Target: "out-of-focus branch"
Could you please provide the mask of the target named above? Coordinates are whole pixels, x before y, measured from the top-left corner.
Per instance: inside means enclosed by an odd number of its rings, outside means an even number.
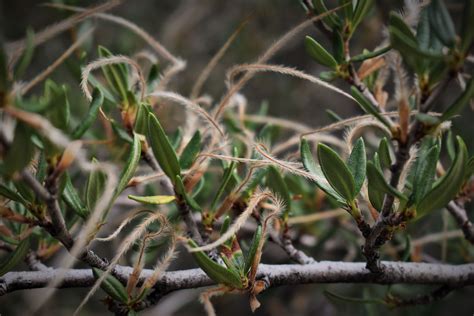
[[[472,223],[468,218],[466,210],[462,207],[458,205],[455,201],[451,201],[447,206],[446,208],[456,221],[459,226],[462,230],[465,237],[470,243],[474,245],[474,227]]]

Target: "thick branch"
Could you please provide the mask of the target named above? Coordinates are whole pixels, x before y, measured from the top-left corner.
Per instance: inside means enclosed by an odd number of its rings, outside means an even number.
[[[365,263],[352,263],[324,261],[306,265],[291,264],[277,265],[260,264],[257,279],[266,278],[271,286],[291,285],[315,283],[362,283],[385,284],[403,284],[448,285],[452,287],[458,287],[474,285],[474,264],[454,265],[397,262],[383,262],[385,268],[383,274],[374,274],[365,268]],[[45,287],[62,271],[58,270],[10,272],[0,278],[0,295],[19,290]],[[202,287],[214,284],[201,269],[191,269],[164,273],[155,286],[160,292],[167,293],[177,290]],[[87,269],[65,270],[64,278],[59,287],[63,288],[82,287],[88,287],[93,285],[95,281],[91,271]],[[132,271],[132,267],[116,267],[117,275],[127,278]],[[141,276],[142,280],[151,275],[152,270],[144,270]]]

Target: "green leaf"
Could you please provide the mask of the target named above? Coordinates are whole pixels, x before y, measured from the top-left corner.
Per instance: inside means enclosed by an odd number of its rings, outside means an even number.
[[[100,170],[93,170],[89,175],[86,186],[86,191],[85,198],[87,209],[90,210],[94,209],[94,207],[99,199],[101,199],[105,189],[106,175]],[[92,161],[93,164],[97,164],[99,162],[94,158]]]
[[[174,150],[176,151],[179,147],[181,143],[183,134],[182,135],[182,130],[179,126],[172,136],[170,140],[171,143]]]
[[[464,13],[462,25],[460,39],[461,37],[461,48],[463,52],[467,52],[471,45],[474,37],[474,2],[470,0],[465,0],[466,6],[464,9]]]
[[[155,115],[149,112],[148,128],[149,126],[149,137],[151,141],[151,146],[154,154],[164,172],[170,179],[174,184],[176,176],[180,175],[180,167],[178,159],[174,150],[169,140]]]
[[[188,194],[185,190],[185,189],[184,185],[180,176],[178,174],[175,179],[175,190],[177,194],[184,198],[189,207],[195,211],[201,212],[202,208],[200,206],[193,198],[193,197]]]
[[[146,204],[159,205],[168,204],[175,200],[176,198],[175,196],[171,195],[166,195],[146,196],[142,196],[128,195],[128,198],[138,202]]]
[[[192,252],[191,254],[196,261],[200,268],[213,280],[217,283],[227,285],[233,288],[240,289],[243,287],[242,282],[238,273],[233,270],[225,268],[216,262],[212,260],[203,252]],[[192,248],[196,248],[197,244],[193,240],[189,240],[188,244]]]
[[[323,22],[328,25],[332,29],[341,27],[341,21],[339,17],[333,12],[329,14],[322,18]],[[313,5],[315,10],[317,14],[321,14],[329,12],[328,11],[327,7],[325,5],[323,0],[313,0]]]
[[[353,27],[353,31],[355,29],[364,18],[366,16],[373,4],[373,0],[358,0],[354,12],[352,20]]]
[[[191,167],[195,160],[201,149],[201,135],[199,131],[196,131],[195,133],[186,146],[183,151],[181,155],[179,160],[180,168],[183,169],[188,169]]]
[[[320,164],[323,172],[330,185],[348,202],[352,202],[357,194],[354,179],[348,167],[335,151],[329,147],[321,143],[320,143],[317,150]]]
[[[63,131],[67,131],[69,125],[70,115],[70,107],[67,95],[67,89],[66,85],[59,85],[49,79],[45,83],[45,98],[48,104],[46,115],[53,124],[55,126]]]
[[[18,61],[16,63],[14,68],[13,75],[14,79],[17,80],[22,76],[30,64],[33,56],[35,46],[34,41],[34,31],[30,28],[28,28],[26,34],[26,47]]]
[[[29,126],[18,121],[15,129],[14,138],[12,144],[7,153],[4,159],[4,163],[5,169],[8,174],[12,174],[17,171],[21,170],[28,166],[30,162],[33,157],[35,151],[35,147],[31,139],[33,131]]]
[[[3,197],[12,201],[18,202],[24,205],[28,205],[28,202],[20,195],[11,189],[6,186],[2,184],[0,184],[0,196],[4,196]]]
[[[62,193],[62,198],[67,205],[79,216],[85,220],[89,214],[89,210],[86,208],[77,191],[74,187],[70,178],[69,173],[65,172],[65,187]]]
[[[417,26],[416,37],[417,40],[419,44],[419,47],[423,50],[428,50],[430,46],[430,40],[431,36],[430,27],[427,9],[423,9],[420,13],[419,22]]]
[[[443,177],[438,180],[431,189],[420,201],[416,206],[417,213],[417,217],[421,217],[433,210],[442,208],[452,200],[459,192],[463,184],[466,171],[466,167],[468,159],[467,149],[463,141],[460,137],[457,137],[458,146],[455,159],[450,168]]]
[[[127,131],[128,130],[125,130],[123,126],[112,119],[113,120],[110,120],[111,125],[114,132],[119,139],[127,143],[131,144],[133,143],[133,139],[132,139]]]
[[[148,116],[149,112],[148,105],[141,103],[139,103],[135,120],[135,124],[134,129],[135,132],[143,135],[147,135],[148,131]]]
[[[406,200],[407,199],[403,194],[386,182],[386,181],[382,173],[374,164],[374,163],[369,161],[367,164],[367,177],[370,184],[372,188],[376,188],[380,191],[386,194],[390,194],[402,200]]]
[[[233,175],[237,164],[235,161],[232,161],[228,167],[226,168],[222,178],[223,179],[212,202],[211,203],[210,210],[215,211],[218,202],[224,192],[228,186]],[[236,154],[236,150],[234,146],[234,154]]]
[[[367,52],[351,57],[350,61],[353,62],[360,62],[364,61],[368,59],[374,58],[384,54],[391,50],[393,48],[390,46],[386,46],[384,47],[372,52]]]
[[[333,37],[332,35],[333,40],[332,42],[334,57],[335,61],[339,64],[343,62],[344,62],[345,58],[344,53],[344,43],[341,34],[338,30],[333,30]],[[347,7],[351,8],[351,6],[346,6],[347,9]]]
[[[269,166],[266,178],[266,183],[267,187],[271,189],[274,192],[285,202],[285,206],[283,212],[283,217],[285,220],[288,218],[291,207],[291,199],[288,188],[283,178],[277,168],[273,166]]]
[[[128,297],[127,291],[122,283],[113,276],[108,274],[99,286],[113,299],[123,303],[127,303]],[[104,272],[99,269],[92,267],[94,278],[98,279],[102,276]]]
[[[137,168],[140,161],[141,155],[141,143],[140,138],[138,134],[134,133],[133,138],[133,142],[130,149],[130,154],[125,165],[125,167],[120,176],[115,192],[115,196],[117,196],[127,187],[128,183],[133,176]]]
[[[96,119],[100,109],[104,101],[104,96],[100,89],[94,88],[92,95],[92,99],[91,104],[86,117],[82,119],[80,124],[76,127],[72,133],[72,138],[77,139],[81,138],[84,134],[92,125]]]
[[[248,274],[252,266],[255,256],[257,252],[260,241],[262,237],[263,233],[262,227],[259,225],[253,236],[250,248],[246,254],[245,259],[245,263],[244,270],[243,270],[246,276]]]
[[[329,109],[325,109],[327,110],[325,111],[328,116],[333,122],[337,122],[342,121],[342,118],[335,112]]]
[[[7,273],[23,260],[27,253],[30,248],[30,245],[29,238],[26,238],[21,241],[12,253],[9,254],[4,261],[0,263],[0,277]]]
[[[431,4],[427,7],[430,24],[433,30],[437,36],[446,46],[450,47],[454,46],[456,39],[456,35],[455,31],[454,24],[444,3],[444,1],[440,0],[431,0]]]
[[[474,78],[471,78],[467,84],[465,89],[463,92],[456,100],[442,115],[440,119],[441,121],[445,121],[450,119],[454,116],[460,113],[469,101],[470,99],[474,97]]]
[[[301,146],[300,148],[302,161],[304,166],[307,171],[313,175],[316,179],[314,180],[317,186],[327,194],[340,203],[344,205],[345,201],[330,185],[324,175],[321,169],[315,162],[311,153],[309,144],[307,140],[303,138],[301,141]]]
[[[374,107],[365,97],[356,87],[352,86],[351,89],[351,95],[354,97],[358,104],[366,113],[371,114],[374,116],[381,122],[389,128],[391,128],[391,126],[389,122],[386,118],[381,115],[377,108]]]
[[[306,50],[311,57],[316,61],[319,63],[332,69],[336,69],[337,65],[337,62],[331,54],[315,40],[309,36],[305,36],[305,44]]]
[[[379,147],[377,151],[379,159],[380,159],[381,167],[384,169],[390,168],[390,167],[392,163],[388,141],[386,137],[384,137],[380,142]]]
[[[126,66],[123,64],[115,64],[111,65],[107,65],[102,67],[103,72],[109,84],[113,87],[117,94],[121,97],[122,101],[127,100],[128,82],[128,72]],[[98,53],[100,57],[107,58],[113,56],[111,52],[104,47],[99,45],[98,49]]]
[[[433,183],[436,172],[436,166],[439,159],[440,150],[439,146],[436,145],[432,147],[426,152],[423,152],[419,155],[414,178],[413,183],[413,195],[415,203],[419,202],[431,188]]]
[[[355,189],[356,195],[359,193],[365,180],[366,174],[366,155],[365,146],[363,138],[359,138],[354,146],[352,151],[347,161],[347,165],[354,179]]]

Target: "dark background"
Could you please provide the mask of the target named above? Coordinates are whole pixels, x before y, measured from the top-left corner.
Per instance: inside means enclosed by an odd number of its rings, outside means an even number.
[[[234,65],[253,61],[282,34],[304,19],[305,13],[297,0],[242,0],[232,1],[210,0],[134,0],[130,0],[111,11],[138,24],[160,41],[174,54],[186,60],[188,65],[185,71],[172,82],[172,89],[187,95],[198,74],[240,23],[250,15],[250,22],[243,30],[212,74],[203,90],[218,101],[225,88],[224,81],[225,70]],[[473,289],[461,289],[444,300],[433,305],[392,310],[379,306],[329,301],[322,293],[325,288],[349,296],[359,297],[363,295],[381,297],[387,290],[387,286],[343,285],[302,285],[284,287],[268,290],[259,297],[262,306],[255,315],[378,315],[382,313],[389,315],[446,315],[452,313],[459,315],[470,315],[474,312]],[[295,120],[313,127],[319,127],[330,122],[324,111],[329,108],[345,118],[362,113],[355,105],[327,90],[300,80],[269,73],[256,76],[243,91],[249,102],[250,112],[258,108],[262,101],[266,100],[270,103],[269,115]],[[2,0],[0,4],[0,27],[6,42],[23,38],[27,27],[38,30],[65,17],[64,13],[39,5],[44,1]],[[402,1],[377,1],[376,12],[362,24],[353,41],[352,52],[359,53],[364,48],[373,49],[383,37],[382,32],[390,9],[401,10]],[[127,30],[104,21],[98,21],[93,45],[102,44],[115,53],[131,54],[145,48],[143,41]],[[310,59],[305,52],[303,44],[303,35],[310,34],[324,44],[328,44],[320,33],[313,28],[309,28],[295,38],[272,59],[271,63],[291,66],[312,74],[325,70]],[[185,290],[168,295],[156,308],[145,311],[142,315],[187,315],[205,313],[197,301],[200,290]],[[68,47],[70,39],[66,33],[36,48],[33,62],[25,77],[29,79],[48,65]],[[72,312],[86,293],[87,289],[67,289],[58,291],[45,310],[44,315],[68,315]],[[42,290],[31,290],[0,297],[0,315],[24,315],[28,304]],[[251,313],[245,295],[227,295],[213,300],[219,315],[246,315]],[[467,109],[461,117],[455,119],[453,130],[464,138],[469,148],[474,148],[474,130],[472,109]],[[100,290],[83,311],[83,315],[103,315],[106,309],[99,301],[104,295]],[[52,76],[59,82],[73,82],[70,73],[62,66]],[[409,287],[398,286],[393,289],[412,295],[429,291],[428,287]],[[448,105],[444,101],[453,99],[453,92],[458,92],[458,88],[452,86],[439,98],[439,108]],[[460,1],[446,1],[457,23],[461,12]],[[172,269],[192,266],[182,250],[179,256],[184,257]],[[276,251],[276,257],[269,260],[285,262],[284,255],[275,248],[269,248],[267,252]],[[439,258],[440,246],[435,244],[431,250],[434,257]],[[319,252],[315,258],[339,260],[343,257],[329,257]],[[86,6],[97,2],[91,1],[78,1],[79,5]],[[424,227],[413,234],[420,236],[428,230]],[[341,87],[348,88],[344,83],[335,82]]]

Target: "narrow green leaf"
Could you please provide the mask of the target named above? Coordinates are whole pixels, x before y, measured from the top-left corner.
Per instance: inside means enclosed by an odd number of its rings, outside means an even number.
[[[174,150],[176,151],[179,147],[181,143],[183,134],[182,131],[183,130],[179,127],[178,127],[174,134],[171,136],[170,141]]]
[[[349,203],[353,201],[357,193],[356,191],[354,179],[349,169],[336,152],[329,147],[321,143],[320,143],[317,150],[320,164],[323,172],[330,185]]]
[[[85,220],[88,216],[90,210],[86,209],[86,208],[77,191],[74,187],[71,178],[67,172],[65,175],[65,187],[62,193],[62,198],[67,205],[79,216]]]
[[[354,11],[353,17],[352,19],[353,29],[355,29],[365,17],[367,15],[373,4],[373,0],[358,0],[357,3],[356,7]]]
[[[415,203],[419,203],[420,201],[431,188],[433,184],[434,179],[436,172],[436,166],[439,159],[440,150],[439,146],[435,145],[426,152],[422,152],[418,157],[419,161],[416,168],[413,185],[413,194]]]
[[[88,180],[86,185],[85,198],[87,209],[90,210],[94,209],[94,207],[99,199],[101,198],[105,189],[106,175],[100,170],[93,170],[89,175]],[[98,164],[97,160],[94,158],[92,161],[93,164]]]
[[[19,171],[23,169],[28,166],[35,152],[35,148],[31,138],[33,131],[29,126],[18,121],[15,129],[14,138],[11,147],[10,147],[4,160],[5,171],[9,174],[13,174],[14,172]]]
[[[447,46],[452,47],[455,43],[456,38],[456,34],[454,24],[444,3],[444,1],[440,0],[432,0],[430,4],[427,9],[429,18],[430,24],[433,30],[440,40]]]
[[[199,131],[196,131],[195,133],[186,146],[183,151],[181,155],[179,160],[180,168],[183,169],[189,169],[192,165],[193,164],[196,157],[199,153],[201,149],[201,135]]]
[[[381,139],[378,150],[377,149],[378,157],[379,157],[382,169],[386,169],[390,167],[392,163],[388,141],[386,137],[385,137]]]
[[[336,69],[337,65],[337,62],[331,54],[315,40],[309,36],[305,36],[305,44],[306,50],[311,57],[316,61],[319,63],[332,69]]]
[[[338,17],[336,13],[333,12],[329,14],[322,18],[323,22],[328,25],[331,29],[338,28],[340,28],[342,23],[340,18]],[[317,14],[321,14],[329,12],[328,11],[327,7],[325,5],[323,0],[313,0],[313,5],[315,10]]]
[[[333,39],[332,43],[334,56],[335,61],[339,64],[343,62],[344,62],[345,58],[344,53],[344,42],[340,33],[339,30],[333,30]],[[344,8],[351,8],[351,11],[352,10],[351,6],[347,6]]]
[[[121,97],[122,101],[127,100],[128,82],[128,72],[126,66],[123,64],[115,64],[111,65],[107,65],[102,68],[104,75],[109,83],[115,90],[117,94]],[[104,47],[99,45],[98,50],[99,56],[104,58],[113,56],[111,52]]]
[[[129,144],[132,144],[133,142],[132,136],[131,138],[127,130],[125,130],[123,126],[112,119],[110,122],[112,126],[112,128],[116,136],[121,140]]]
[[[367,177],[370,184],[372,188],[376,188],[384,193],[393,195],[401,200],[406,200],[407,198],[400,192],[387,183],[381,171],[375,166],[373,162],[369,161],[367,164]]]
[[[355,56],[350,59],[351,62],[360,62],[364,61],[368,59],[374,58],[384,54],[391,50],[393,48],[390,46],[386,46],[384,47],[374,51],[360,54]]]
[[[245,274],[246,276],[249,272],[252,266],[255,256],[257,252],[260,241],[262,237],[263,233],[262,227],[259,225],[253,236],[252,240],[251,245],[245,257],[244,275]]]
[[[60,85],[49,79],[45,83],[45,98],[48,104],[48,109],[46,115],[53,125],[62,130],[67,132],[70,118],[70,107],[67,94],[67,89],[66,85]]]
[[[141,143],[140,138],[138,134],[134,133],[133,138],[133,142],[130,149],[130,154],[125,165],[125,167],[120,176],[119,181],[116,188],[115,196],[117,196],[127,187],[128,183],[133,176],[137,168],[140,161],[141,155]]]
[[[108,274],[99,286],[113,299],[123,303],[127,303],[128,297],[127,291],[122,283],[113,276]],[[98,279],[102,276],[104,272],[96,268],[92,268],[94,277]]]
[[[445,121],[450,119],[454,116],[460,113],[463,109],[469,102],[474,96],[474,78],[471,78],[467,84],[465,89],[463,92],[456,100],[442,115],[440,119],[440,121]]]
[[[151,142],[151,146],[154,154],[164,172],[170,179],[174,184],[176,176],[180,175],[180,165],[176,153],[173,148],[161,125],[155,115],[149,112],[148,126],[149,130],[148,134]]]
[[[443,177],[438,180],[431,189],[419,202],[416,207],[417,213],[417,217],[421,217],[433,210],[442,208],[452,200],[457,195],[463,184],[466,171],[466,167],[468,159],[467,149],[463,141],[460,137],[457,137],[458,146],[455,159],[450,168]]]
[[[316,185],[328,195],[343,205],[346,201],[333,189],[324,176],[323,172],[319,166],[315,162],[311,153],[309,144],[307,140],[303,138],[301,141],[301,145],[300,149],[302,161],[304,166],[306,170],[312,174],[317,180],[315,180]]]
[[[28,28],[26,34],[26,45],[25,49],[23,53],[15,65],[14,69],[13,74],[14,79],[17,80],[22,77],[24,73],[30,64],[33,56],[35,46],[34,43],[34,31],[30,28]]]
[[[463,21],[462,25],[460,39],[461,37],[461,48],[463,52],[467,52],[471,45],[474,38],[474,1],[470,0],[466,0],[465,3],[466,7],[464,8],[464,12]]]
[[[381,115],[377,108],[374,107],[365,97],[356,87],[352,86],[351,89],[351,95],[354,97],[358,104],[366,113],[371,114],[377,118],[378,120],[389,128],[391,128],[391,126],[389,122],[386,118]]]
[[[18,245],[13,252],[8,255],[3,262],[0,263],[0,277],[7,273],[23,260],[27,253],[30,247],[29,237],[21,241]]]
[[[100,108],[104,101],[104,96],[100,89],[94,88],[92,95],[92,99],[91,104],[86,117],[82,119],[80,124],[76,127],[72,133],[72,138],[77,139],[81,138],[84,134],[92,125],[96,119],[98,115]]]
[[[201,269],[213,280],[217,283],[227,285],[233,288],[240,289],[243,287],[242,282],[238,273],[233,270],[225,268],[216,262],[212,260],[203,252],[193,252],[192,255]],[[188,245],[193,248],[197,248],[197,244],[193,240],[189,240]]]
[[[366,155],[365,146],[363,138],[359,138],[354,146],[352,151],[348,159],[347,165],[354,179],[355,189],[356,196],[359,193],[365,180],[366,174]]]
[[[180,176],[178,174],[175,179],[175,189],[176,193],[183,197],[189,207],[195,211],[199,212],[203,211],[199,204],[195,201],[193,197],[186,192],[185,189],[184,185]]]
[[[137,114],[135,120],[134,132],[144,135],[147,135],[148,131],[148,116],[149,110],[147,105],[143,103],[139,103],[138,105]]]
[[[333,122],[337,122],[342,121],[342,118],[335,112],[329,109],[325,109],[327,110],[325,111],[328,116]]]
[[[6,186],[2,184],[0,184],[0,196],[4,196],[3,197],[12,201],[18,202],[24,205],[28,205],[28,203],[22,196]]]
[[[431,36],[430,27],[427,9],[423,9],[420,13],[419,22],[417,26],[416,37],[417,40],[419,44],[419,47],[423,50],[428,50],[430,47],[430,40]]]
[[[222,181],[212,202],[211,203],[210,209],[211,211],[215,211],[215,210],[219,201],[222,195],[228,186],[233,175],[237,164],[235,161],[232,161],[227,168],[226,168],[222,178]],[[234,155],[236,150],[234,147]]]
[[[142,196],[128,195],[128,198],[138,202],[146,204],[159,205],[168,204],[175,200],[177,198],[174,196],[165,195],[147,196]]]

